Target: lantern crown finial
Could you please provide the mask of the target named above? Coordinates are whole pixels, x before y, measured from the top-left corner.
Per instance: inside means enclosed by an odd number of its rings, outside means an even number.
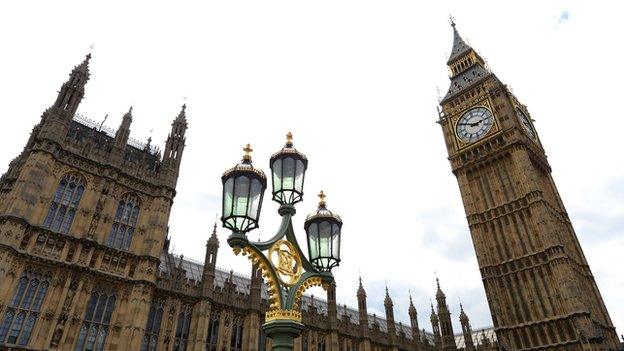
[[[342,221],[339,215],[336,214],[329,210],[327,207],[325,199],[327,197],[322,189],[318,194],[319,200],[319,204],[317,210],[309,214],[306,219],[306,222],[314,219],[321,218],[332,218],[341,223]]]
[[[246,144],[245,148],[243,148],[243,150],[245,153],[245,155],[243,157],[243,161],[251,161],[252,157],[251,156],[251,152],[253,152],[253,148],[252,150],[250,143]]]
[[[289,131],[286,135],[286,139],[287,139],[286,143],[286,147],[292,147],[293,145],[292,139],[293,139],[292,133]]]
[[[319,207],[324,207],[326,204],[325,200],[326,196],[323,190],[322,189],[318,195],[319,199]]]

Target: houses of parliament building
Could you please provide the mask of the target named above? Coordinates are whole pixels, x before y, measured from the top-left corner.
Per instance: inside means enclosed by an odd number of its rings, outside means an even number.
[[[248,277],[216,268],[219,245],[215,229],[206,243],[205,262],[198,263],[170,253],[167,228],[185,145],[187,125],[185,106],[174,116],[163,154],[150,144],[131,140],[132,108],[125,114],[116,132],[76,114],[90,76],[88,57],[74,68],[51,107],[43,112],[40,122],[35,126],[21,154],[15,157],[0,180],[0,350],[143,350],[190,351],[264,351],[272,347],[261,328],[267,306],[267,292],[258,268],[252,266]],[[453,331],[451,312],[439,282],[428,320],[419,316],[410,298],[409,323],[396,322],[391,294],[386,290],[384,317],[368,313],[365,289],[360,279],[356,309],[337,303],[334,285],[328,289],[326,300],[304,295],[302,306],[304,332],[295,342],[295,351],[558,350],[614,350],[622,347],[551,175],[551,169],[527,109],[487,67],[480,55],[462,40],[453,23],[454,42],[448,63],[451,83],[447,94],[440,100],[439,119],[453,172],[457,178],[494,326],[474,331],[462,308],[459,312],[461,331]]]

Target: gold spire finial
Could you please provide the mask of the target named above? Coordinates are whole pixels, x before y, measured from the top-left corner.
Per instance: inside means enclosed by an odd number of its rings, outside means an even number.
[[[252,146],[248,143],[243,150],[245,153],[244,157],[243,155],[243,160],[246,161],[251,161],[251,152],[254,150],[250,147]]]
[[[292,141],[293,137],[291,132],[289,131],[286,135],[287,140],[286,144],[287,146],[291,146],[293,145]]]
[[[320,197],[319,206],[324,206],[326,204],[325,200],[326,196],[323,191],[322,189],[318,195],[319,199]]]

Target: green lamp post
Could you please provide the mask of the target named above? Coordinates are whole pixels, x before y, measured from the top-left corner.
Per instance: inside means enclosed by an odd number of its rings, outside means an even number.
[[[269,307],[266,313],[263,328],[266,335],[273,340],[273,350],[284,351],[293,351],[293,339],[300,335],[303,327],[300,309],[302,295],[305,290],[313,286],[321,286],[326,289],[333,281],[331,270],[340,263],[340,242],[342,222],[340,217],[327,209],[324,192],[319,193],[320,202],[317,210],[307,216],[304,226],[307,235],[309,261],[305,256],[295,237],[291,218],[296,214],[295,204],[303,200],[303,185],[308,162],[307,158],[293,147],[292,135],[288,132],[286,145],[270,158],[273,191],[272,199],[280,204],[278,211],[282,218],[280,226],[272,238],[263,242],[250,242],[247,237],[248,232],[258,227],[263,195],[267,185],[267,179],[264,172],[253,167],[250,154],[252,150],[249,144],[244,148],[245,154],[241,162],[223,174],[223,206],[221,219],[224,226],[232,231],[227,241],[237,255],[242,253],[261,269],[267,285],[269,298]]]

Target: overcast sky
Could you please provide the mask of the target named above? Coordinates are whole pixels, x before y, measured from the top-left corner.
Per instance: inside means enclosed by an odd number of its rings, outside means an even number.
[[[429,297],[434,295],[436,271],[448,298],[457,332],[458,298],[462,300],[474,328],[492,325],[457,185],[450,168],[437,117],[438,87],[443,95],[449,85],[446,61],[453,39],[448,17],[452,12],[461,35],[487,60],[491,68],[529,108],[553,168],[553,174],[615,325],[624,332],[624,275],[621,270],[624,247],[624,176],[622,96],[624,78],[621,18],[622,2],[542,1],[538,2],[414,1],[288,1],[142,2],[108,2],[87,6],[86,2],[4,2],[0,7],[0,102],[3,116],[0,140],[0,169],[4,172],[10,160],[19,153],[42,112],[53,103],[59,88],[94,43],[91,76],[79,112],[99,122],[108,113],[107,126],[116,129],[124,112],[133,105],[132,137],[145,141],[153,128],[154,144],[162,145],[186,95],[189,128],[178,188],[169,226],[175,252],[203,262],[205,244],[220,206],[222,172],[240,160],[243,144],[252,143],[254,164],[268,172],[268,157],[282,147],[287,130],[293,132],[295,146],[309,157],[305,201],[297,206],[296,229],[303,240],[303,218],[316,207],[318,190],[326,190],[328,207],[343,217],[343,262],[336,272],[339,302],[356,306],[355,292],[360,271],[368,292],[370,311],[383,314],[383,287],[386,281],[394,300],[397,319],[407,323],[408,290],[412,291],[422,327],[429,329]],[[247,258],[235,257],[225,242],[228,233],[220,228],[218,266],[248,274],[250,270]],[[278,226],[277,206],[266,199],[259,228],[250,237],[267,239]]]

